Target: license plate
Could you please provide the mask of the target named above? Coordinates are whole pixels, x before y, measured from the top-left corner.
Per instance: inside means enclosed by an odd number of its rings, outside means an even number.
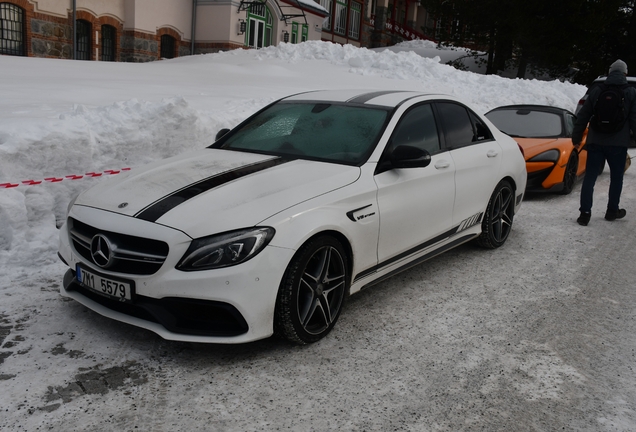
[[[77,270],[76,275],[78,281],[84,286],[105,296],[121,301],[132,301],[132,285],[128,282],[124,282],[104,277],[91,271],[81,268],[78,263],[76,270]]]

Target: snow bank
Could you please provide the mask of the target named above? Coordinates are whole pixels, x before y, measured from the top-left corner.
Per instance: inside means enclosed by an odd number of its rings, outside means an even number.
[[[57,229],[66,213],[68,203],[78,192],[107,177],[70,180],[66,176],[139,166],[154,160],[171,156],[184,151],[202,147],[219,127],[212,119],[200,120],[204,117],[191,107],[185,99],[176,97],[156,103],[142,102],[135,99],[97,108],[89,108],[77,104],[72,111],[60,114],[58,119],[34,125],[31,129],[5,128],[0,149],[0,178],[17,183],[27,180],[39,181],[50,177],[65,178],[62,182],[44,182],[40,184],[0,190],[0,253],[5,252],[17,262],[24,258],[23,253],[32,253],[39,249],[37,256],[55,256]]]

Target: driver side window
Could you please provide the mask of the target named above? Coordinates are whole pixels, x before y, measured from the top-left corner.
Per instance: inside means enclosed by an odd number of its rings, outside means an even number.
[[[576,118],[572,115],[568,113],[565,115],[566,123],[566,136],[571,138],[574,127],[575,120]]]
[[[394,132],[392,139],[392,148],[402,145],[406,145],[419,148],[428,151],[431,155],[440,151],[440,143],[436,124],[431,104],[423,104],[415,107],[409,110],[401,119]]]

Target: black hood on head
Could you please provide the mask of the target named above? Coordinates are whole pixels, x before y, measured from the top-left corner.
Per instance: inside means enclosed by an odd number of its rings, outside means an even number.
[[[625,75],[620,71],[618,70],[617,70],[610,72],[605,81],[605,84],[610,85],[622,85],[627,84],[627,80]]]

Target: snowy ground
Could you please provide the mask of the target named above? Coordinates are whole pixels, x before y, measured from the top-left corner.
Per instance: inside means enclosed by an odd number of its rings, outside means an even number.
[[[599,178],[594,216],[588,228],[576,224],[579,187],[570,196],[527,196],[506,246],[491,252],[465,245],[352,297],[332,334],[317,344],[299,348],[274,339],[238,346],[206,345],[166,342],[152,333],[108,320],[57,294],[65,268],[57,258],[57,224],[64,218],[68,202],[75,193],[109,177],[108,170],[127,168],[209,144],[220,127],[230,127],[265,104],[290,93],[327,88],[413,89],[458,95],[481,112],[503,104],[538,103],[573,109],[586,88],[568,83],[513,80],[462,72],[411,52],[380,52],[315,42],[252,51],[239,51],[143,64],[81,62],[0,56],[0,182],[21,185],[0,190],[0,430],[111,431],[393,430],[420,431],[497,430],[539,431],[558,430],[619,431],[636,430],[636,301],[632,292],[636,275],[636,204],[636,170],[627,170],[623,202],[628,218],[611,223],[602,220],[609,177],[606,172]],[[102,177],[72,180],[64,176],[105,172]],[[22,180],[65,179],[27,186]]]

